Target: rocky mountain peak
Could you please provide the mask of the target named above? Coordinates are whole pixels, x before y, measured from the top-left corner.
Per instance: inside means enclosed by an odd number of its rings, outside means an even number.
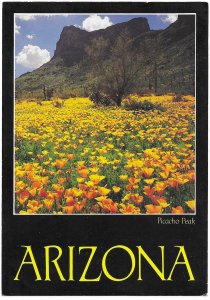
[[[82,60],[85,54],[85,47],[92,39],[102,37],[106,39],[111,43],[114,41],[123,30],[127,29],[128,32],[131,38],[133,38],[138,35],[146,32],[150,31],[150,27],[146,18],[138,17],[140,18],[135,18],[127,22],[120,23],[109,27],[105,29],[95,30],[97,31],[88,32],[72,25],[64,27],[61,33],[60,38],[56,45],[56,48],[53,59],[59,57],[64,60],[66,65],[70,66]]]
[[[89,32],[74,26],[68,26],[64,27],[57,43],[54,56],[50,61],[39,68],[16,79],[16,91],[21,95],[26,91],[43,93],[43,84],[47,87],[51,87],[59,93],[63,93],[68,96],[73,90],[75,95],[84,95],[88,89],[94,83],[95,79],[93,69],[95,68],[89,64],[86,58],[85,46],[91,43],[93,39],[103,38],[108,41],[107,52],[113,46],[118,36],[126,29],[132,41],[131,45],[138,51],[141,62],[141,71],[135,79],[138,93],[149,93],[154,92],[155,82],[155,75],[158,86],[158,93],[175,92],[182,90],[186,93],[190,94],[194,94],[195,54],[195,15],[179,15],[178,19],[165,29],[159,30],[150,30],[148,22],[146,18],[135,18],[127,22],[115,24],[107,28]],[[106,53],[104,53],[103,61],[107,59]],[[156,62],[157,72],[154,72],[155,67],[154,62]]]

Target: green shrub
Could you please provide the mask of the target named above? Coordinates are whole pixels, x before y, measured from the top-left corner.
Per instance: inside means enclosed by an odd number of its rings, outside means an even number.
[[[93,103],[97,105],[108,106],[114,105],[114,103],[110,97],[110,96],[107,95],[103,93],[98,90],[94,91],[93,91],[89,98],[90,98],[90,99]]]
[[[147,111],[154,110],[165,111],[165,108],[161,106],[161,105],[157,103],[158,104],[153,103],[150,101],[146,100],[142,101],[138,101],[133,99],[129,99],[124,102],[124,108],[128,110],[138,111],[139,110]]]
[[[179,94],[178,94],[174,97],[173,102],[188,102],[188,100],[186,98]]]

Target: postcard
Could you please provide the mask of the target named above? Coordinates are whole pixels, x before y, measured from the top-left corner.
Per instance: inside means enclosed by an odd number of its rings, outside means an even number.
[[[2,218],[3,222],[2,249],[3,295],[198,295],[205,295],[207,290],[207,173],[208,21],[208,3],[158,3],[74,2],[68,3],[4,2],[3,7],[3,176]]]

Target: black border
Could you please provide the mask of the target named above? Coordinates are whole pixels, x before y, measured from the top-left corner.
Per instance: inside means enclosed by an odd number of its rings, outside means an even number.
[[[207,199],[208,175],[207,171],[208,155],[207,147],[208,135],[208,49],[208,4],[203,2],[179,2],[175,3],[157,2],[144,3],[128,2],[120,3],[100,2],[62,2],[58,3],[42,2],[3,2],[3,54],[2,59],[3,69],[2,134],[3,132],[2,161],[2,254],[2,294],[7,295],[205,295],[207,290]],[[197,121],[196,126],[197,178],[197,202],[196,223],[195,227],[189,227],[179,226],[175,228],[170,226],[164,228],[156,225],[153,217],[126,216],[122,219],[117,216],[78,216],[71,218],[65,218],[61,216],[39,216],[33,217],[27,216],[21,217],[13,215],[13,122],[13,62],[14,48],[13,41],[14,13],[95,13],[196,13],[197,25],[196,78],[197,105],[196,113]],[[63,246],[68,245],[96,245],[101,249],[102,253],[109,248],[117,244],[124,244],[135,250],[136,245],[145,245],[145,249],[153,249],[155,254],[157,245],[164,244],[173,256],[171,245],[185,244],[190,254],[190,258],[196,274],[196,282],[178,281],[171,282],[161,282],[155,277],[150,280],[146,280],[140,284],[133,278],[127,282],[115,283],[105,280],[104,282],[83,284],[78,282],[71,284],[67,282],[31,282],[30,278],[33,274],[28,275],[29,282],[13,282],[13,278],[22,255],[20,245],[32,244],[39,257],[37,261],[41,264],[42,256],[39,252],[43,245],[56,244]],[[98,265],[101,260],[97,260]]]

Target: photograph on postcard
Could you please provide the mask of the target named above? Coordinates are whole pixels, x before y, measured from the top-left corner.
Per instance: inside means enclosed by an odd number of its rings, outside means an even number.
[[[195,86],[196,14],[31,14],[15,14],[15,136],[15,189],[14,214],[180,214],[194,214],[196,206],[195,201]]]

